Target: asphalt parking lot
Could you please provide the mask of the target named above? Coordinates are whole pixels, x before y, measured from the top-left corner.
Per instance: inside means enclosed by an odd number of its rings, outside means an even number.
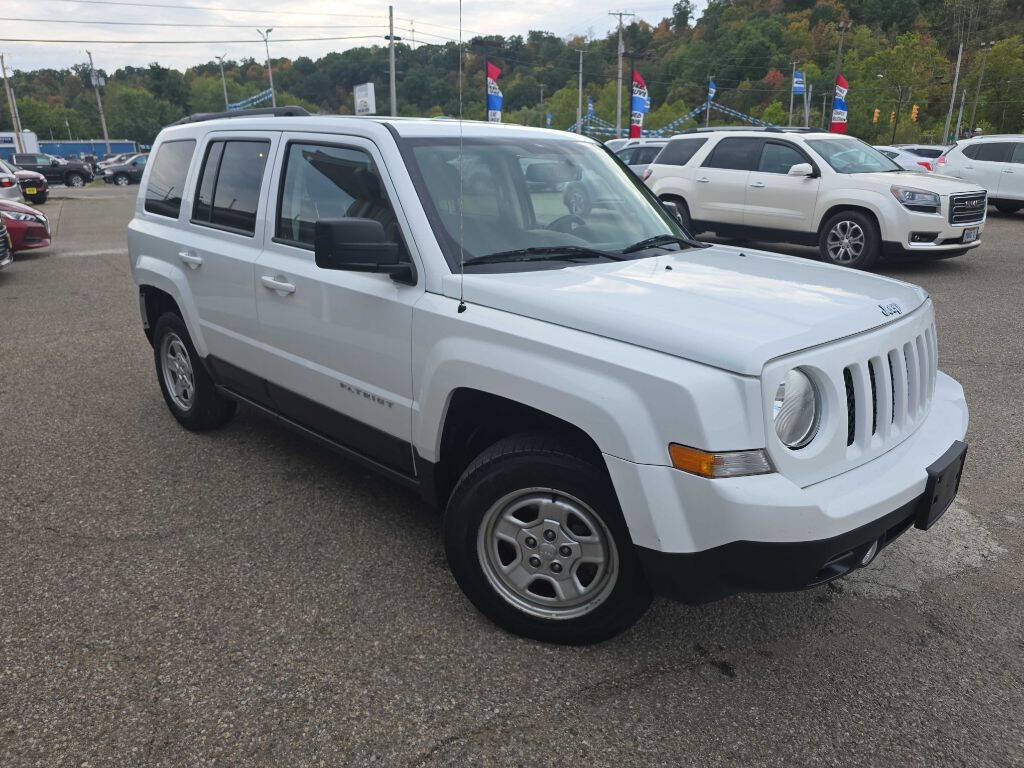
[[[909,532],[866,569],[827,587],[795,594],[740,596],[698,608],[660,600],[638,625],[617,639],[592,648],[553,647],[509,636],[479,616],[446,571],[438,518],[408,492],[342,460],[245,408],[224,431],[199,436],[180,429],[162,402],[129,274],[123,233],[138,187],[56,192],[44,208],[55,227],[56,245],[0,271],[0,765],[7,767],[556,765],[673,766],[1024,765],[1024,509],[1024,266],[1024,216],[990,215],[982,247],[963,259],[884,268],[882,272],[926,286],[936,303],[942,368],[964,384],[971,408],[970,452],[959,501],[930,533]]]

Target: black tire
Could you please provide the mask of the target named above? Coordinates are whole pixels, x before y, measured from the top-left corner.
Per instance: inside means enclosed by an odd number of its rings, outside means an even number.
[[[998,202],[1000,203],[994,203],[995,208],[1002,214],[1009,215],[1016,213],[1024,207],[1024,204],[1006,203]]]
[[[587,190],[582,184],[575,183],[568,186],[565,191],[563,197],[563,203],[568,211],[572,214],[585,218],[590,212],[592,208],[592,202],[589,194]]]
[[[127,186],[130,184],[130,180],[127,174],[119,173],[114,176],[113,180],[113,184],[117,186]]]
[[[680,223],[687,232],[694,236],[698,234],[694,229],[691,215],[687,203],[682,198],[671,196],[663,197],[664,202],[671,202],[675,204],[679,214]]]
[[[165,312],[157,321],[153,334],[154,359],[159,386],[169,410],[181,425],[190,430],[200,432],[219,428],[230,422],[238,406],[235,401],[219,393],[196,351],[184,322],[180,316],[173,312]],[[193,393],[188,407],[184,407],[169,390],[165,374],[163,357],[165,344],[175,339],[179,340],[188,356],[192,375]]]
[[[576,645],[596,643],[612,637],[634,624],[648,608],[653,597],[630,538],[614,490],[605,470],[587,457],[588,450],[553,433],[526,433],[503,439],[480,454],[463,473],[451,496],[444,517],[444,533],[448,563],[460,587],[480,611],[507,631],[537,640]],[[480,531],[496,503],[516,493],[545,493],[547,488],[578,501],[603,525],[603,535],[614,544],[608,562],[613,564],[602,574],[601,596],[581,615],[558,618],[545,618],[530,614],[503,597],[487,576],[477,538],[487,539]],[[520,552],[519,561],[525,564],[525,553]],[[557,557],[551,544],[549,557]],[[537,523],[543,519],[537,510]]]
[[[69,173],[65,178],[65,185],[69,187],[81,188],[85,186],[86,182],[85,177],[79,173]]]
[[[855,210],[838,211],[828,218],[820,229],[818,246],[821,259],[826,262],[856,269],[868,269],[875,265],[879,258],[881,250],[881,239],[877,224],[871,216],[863,212]],[[833,238],[841,236],[841,231],[861,233],[863,244],[860,251],[853,255],[851,251],[843,250],[842,240],[837,246],[834,241],[830,242],[830,233]],[[835,257],[831,251],[839,249],[846,257]]]
[[[45,194],[38,195],[33,198],[32,199],[33,204],[43,204],[47,201],[48,197],[48,193],[43,193]]]

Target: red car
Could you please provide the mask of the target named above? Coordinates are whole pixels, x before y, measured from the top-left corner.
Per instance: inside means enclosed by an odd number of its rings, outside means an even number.
[[[5,225],[10,237],[12,248],[14,252],[32,249],[45,248],[51,244],[51,239],[47,217],[37,210],[21,203],[10,201],[0,200],[0,221]]]

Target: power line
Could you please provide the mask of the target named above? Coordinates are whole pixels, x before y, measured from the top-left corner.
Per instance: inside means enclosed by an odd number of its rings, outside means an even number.
[[[337,13],[313,11],[268,10],[249,8],[233,8],[214,6],[208,6],[186,5],[170,3],[141,3],[128,0],[47,0],[51,2],[69,2],[83,4],[119,6],[146,8],[167,8],[180,11],[189,10],[217,12],[282,15],[327,16],[345,18],[363,18],[382,19],[387,17],[381,14],[367,14]]]
[[[0,37],[0,42],[24,43],[80,44],[103,45],[152,45],[175,44],[252,44],[256,39],[216,40],[203,39],[175,40],[109,40],[61,39],[18,38]],[[278,38],[274,42],[307,42],[370,39],[383,39],[383,35],[358,35],[356,36],[342,36],[295,38]]]
[[[0,21],[88,25],[146,26],[159,27],[204,28],[239,28],[239,23],[188,23],[121,21],[99,20],[57,19],[25,18],[0,18]],[[366,25],[324,25],[320,24],[290,25],[276,24],[274,29],[375,29],[382,28],[382,24]]]

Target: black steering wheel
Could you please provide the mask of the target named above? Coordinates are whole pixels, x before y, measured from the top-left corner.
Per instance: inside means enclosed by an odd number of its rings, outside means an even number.
[[[558,217],[546,226],[547,229],[561,232],[571,234],[574,227],[571,225],[584,226],[587,222],[577,214],[571,213]]]

